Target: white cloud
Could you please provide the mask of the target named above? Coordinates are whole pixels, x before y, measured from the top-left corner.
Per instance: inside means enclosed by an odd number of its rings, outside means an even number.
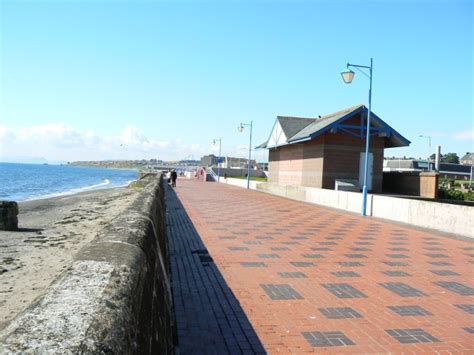
[[[453,137],[457,140],[466,141],[470,140],[474,140],[474,125],[473,127],[467,128],[467,129],[457,133],[453,134]]]
[[[183,158],[191,153],[196,157],[204,155],[207,150],[202,145],[191,142],[183,142],[179,139],[169,140],[159,140],[149,137],[141,130],[133,126],[128,126],[118,135],[102,136],[91,130],[81,131],[63,123],[53,123],[20,128],[15,130],[0,125],[0,158],[11,160],[17,157],[29,157],[34,158],[43,157],[49,160],[62,160],[66,161],[83,160],[126,159],[146,159],[155,158],[169,160]]]

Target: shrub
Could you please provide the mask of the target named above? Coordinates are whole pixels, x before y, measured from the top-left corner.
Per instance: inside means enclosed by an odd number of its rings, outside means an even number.
[[[440,187],[439,190],[438,197],[442,199],[459,200],[465,200],[465,194],[462,192],[458,190],[454,189],[448,189],[444,187]]]

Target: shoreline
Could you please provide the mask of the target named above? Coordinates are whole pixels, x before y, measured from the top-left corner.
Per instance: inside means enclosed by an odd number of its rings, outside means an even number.
[[[40,195],[22,200],[16,200],[17,204],[28,202],[42,200],[52,199],[59,198],[65,196],[72,196],[84,193],[97,191],[114,189],[119,188],[123,188],[128,186],[134,182],[139,180],[138,179],[128,181],[128,182],[122,185],[114,185],[107,187],[104,185],[96,187],[92,187],[77,188],[69,190],[62,192],[48,194]]]
[[[140,178],[139,171],[134,169],[116,169],[99,167],[69,166],[52,165],[48,168],[38,164],[0,163],[0,167],[1,175],[5,174],[5,184],[0,190],[0,200],[4,200],[22,202],[55,197],[75,194],[84,191],[91,191],[99,189],[121,187],[126,186]],[[39,174],[38,179],[34,176]]]
[[[70,267],[79,250],[96,239],[106,225],[119,215],[124,213],[140,192],[136,189],[124,187],[113,187],[79,192],[73,194],[19,202],[19,231],[0,231],[0,330],[4,328],[11,320],[35,302],[62,273]]]

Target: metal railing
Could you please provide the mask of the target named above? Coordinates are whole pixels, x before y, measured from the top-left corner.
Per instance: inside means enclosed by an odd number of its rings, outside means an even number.
[[[206,168],[206,172],[211,175],[211,176],[217,183],[218,179],[218,175],[215,173],[213,169],[209,167],[210,168]]]

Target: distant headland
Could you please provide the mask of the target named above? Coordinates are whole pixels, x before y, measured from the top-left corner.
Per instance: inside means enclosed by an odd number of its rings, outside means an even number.
[[[200,162],[199,160],[190,160],[170,161],[166,161],[155,159],[143,159],[139,160],[112,160],[90,161],[76,161],[66,163],[72,166],[83,166],[108,168],[131,169],[148,169],[156,167],[165,166],[198,166]]]

